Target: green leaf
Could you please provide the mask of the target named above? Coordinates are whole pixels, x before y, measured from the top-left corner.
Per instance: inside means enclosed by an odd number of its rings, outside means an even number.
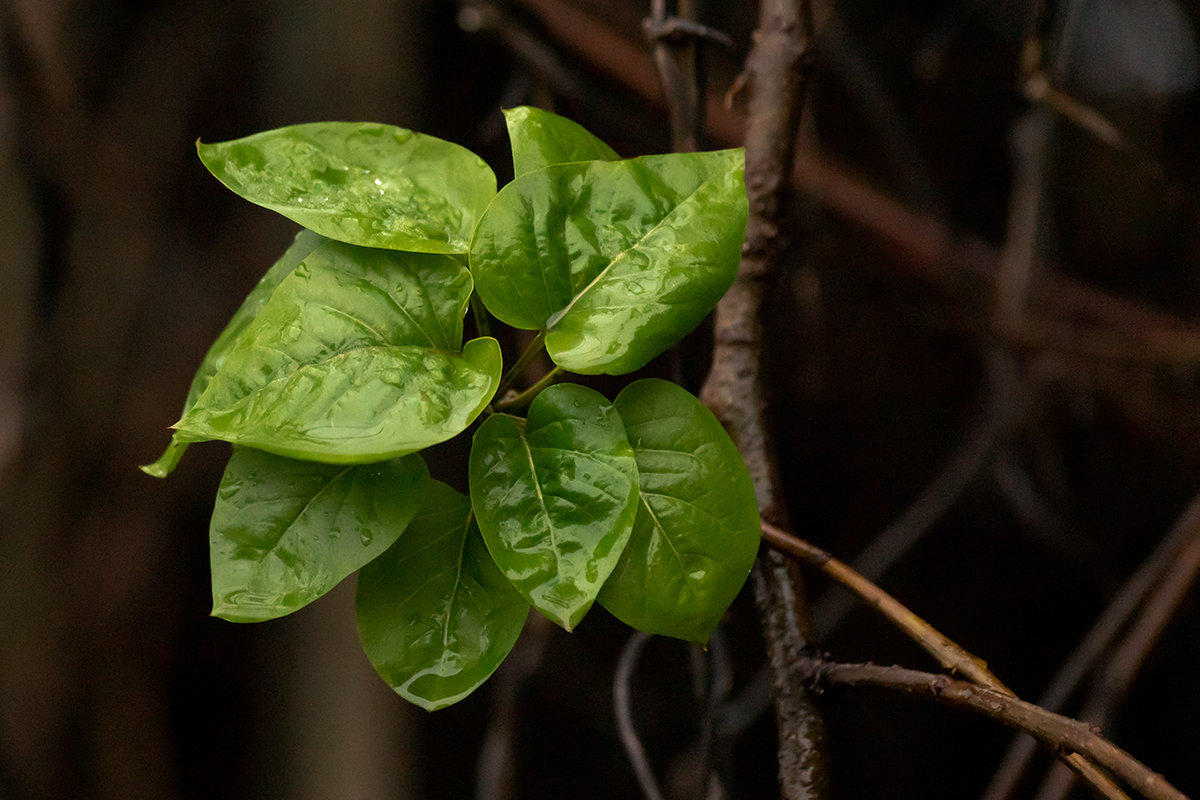
[[[621,374],[638,369],[696,327],[732,283],[738,266],[748,213],[743,183],[744,160],[741,149],[714,152],[652,156],[616,162],[596,161],[558,164],[519,176],[499,193],[477,225],[469,258],[479,295],[493,315],[518,328],[544,331],[546,350],[558,366],[579,373]]]
[[[640,379],[623,390],[615,401],[637,459],[640,488],[637,518],[628,546],[599,596],[599,602],[615,616],[636,629],[704,643],[744,583],[753,564],[760,537],[759,513],[753,484],[738,451],[714,415],[688,392],[666,381]]]
[[[182,438],[188,441],[219,439],[287,456],[339,464],[368,463],[411,453],[447,440],[461,432],[479,415],[496,391],[502,366],[499,344],[489,337],[468,341],[461,354],[412,346],[355,346],[309,364],[293,363],[277,370],[276,376],[261,386],[239,393],[245,384],[241,376],[219,384],[220,374],[195,408],[177,424]]]
[[[531,171],[555,164],[594,160],[616,161],[620,157],[606,144],[577,123],[558,115],[533,107],[523,106],[504,111],[513,154],[514,175],[519,176]]]
[[[465,253],[477,218],[496,192],[496,179],[490,168],[469,150],[437,138],[388,125],[372,123],[320,122],[282,128],[223,143],[196,144],[200,158],[213,175],[241,197],[279,213],[327,237],[364,246],[434,253]]]
[[[612,405],[598,393],[578,385],[562,384],[545,389],[532,403],[527,421],[499,413],[487,419],[475,434],[469,468],[472,503],[486,544],[500,569],[538,611],[569,631],[582,619],[625,548],[636,510],[637,469],[620,419]]]
[[[180,441],[220,439],[292,457],[340,463],[364,463],[404,455],[455,436],[477,416],[495,392],[502,363],[497,342],[480,338],[457,351],[472,282],[467,270],[452,256],[395,252],[359,247],[331,241],[318,248],[283,280],[231,350],[201,396],[177,424]]]
[[[261,621],[287,615],[325,594],[344,578],[387,550],[405,529],[421,505],[428,482],[428,470],[419,456],[360,466],[340,466],[293,460],[246,448],[235,447],[218,490],[210,531],[214,615],[235,622]]]
[[[464,699],[492,674],[515,644],[530,607],[493,563],[474,522],[469,499],[443,483],[431,482],[424,487],[425,503],[402,536],[387,552],[361,570],[358,581],[356,612],[360,640],[369,660],[383,679],[401,696],[430,711]]]
[[[210,347],[194,377],[185,401],[183,413],[187,413],[202,394],[240,336],[254,319],[280,282],[320,245],[326,239],[303,228],[296,236],[293,243],[278,261],[271,267],[245,299],[223,331]],[[153,477],[165,478],[176,468],[188,446],[176,433],[162,456],[153,463],[139,468]]]

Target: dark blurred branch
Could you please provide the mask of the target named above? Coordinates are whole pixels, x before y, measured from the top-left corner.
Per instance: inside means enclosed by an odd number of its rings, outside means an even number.
[[[635,631],[622,649],[614,675],[613,691],[614,709],[620,740],[632,767],[645,800],[663,800],[663,796],[649,763],[634,724],[632,713],[630,682],[642,650],[651,635],[641,631]]]
[[[727,428],[746,463],[755,486],[761,514],[775,523],[787,519],[765,419],[761,377],[762,327],[760,317],[764,296],[777,273],[785,245],[778,226],[785,204],[796,135],[807,84],[806,60],[811,31],[806,3],[795,0],[763,0],[753,46],[746,63],[749,104],[746,139],[746,186],[749,203],[749,220],[741,264],[733,286],[717,306],[712,367],[700,396]],[[779,757],[782,794],[786,800],[824,797],[827,784],[822,723],[792,667],[808,641],[808,614],[798,571],[769,551],[761,556],[754,572],[755,592],[763,620],[779,735]]]
[[[703,126],[703,119],[699,85],[697,44],[693,36],[679,35],[679,31],[697,23],[690,16],[694,12],[692,0],[679,0],[678,16],[667,17],[666,0],[651,0],[651,14],[644,22],[645,33],[652,44],[655,63],[667,102],[672,136],[672,150],[678,152],[692,152],[699,150]]]
[[[516,788],[515,772],[519,759],[517,748],[522,693],[540,665],[547,636],[552,627],[550,621],[539,614],[531,614],[514,649],[501,666],[493,681],[489,722],[480,751],[476,772],[475,800],[511,800],[520,796]]]
[[[879,687],[978,714],[1029,734],[1054,751],[1081,754],[1109,771],[1151,800],[1189,800],[1184,794],[1132,756],[1102,737],[1093,726],[1055,714],[1035,705],[997,691],[940,675],[910,670],[895,666],[886,667],[869,664],[844,664],[805,657],[796,666],[816,687]]]

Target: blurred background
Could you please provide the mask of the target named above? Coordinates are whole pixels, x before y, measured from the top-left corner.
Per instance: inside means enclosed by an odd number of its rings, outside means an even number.
[[[252,2],[0,0],[0,798],[595,798],[639,796],[611,710],[613,673],[630,632],[597,608],[572,636],[532,619],[509,663],[471,699],[432,716],[408,706],[377,679],[356,644],[352,582],[287,619],[245,627],[210,618],[206,523],[228,449],[218,442],[194,448],[168,481],[137,471],[160,454],[202,354],[249,289],[292,239],[294,225],[225,191],[194,158],[194,140],[220,141],[287,124],[329,119],[391,122],[467,145],[511,177],[500,108],[532,103],[575,118],[628,157],[670,149],[666,108],[642,25],[650,4],[636,0],[256,0]],[[815,3],[820,32],[789,217],[792,246],[765,318],[775,443],[796,532],[847,560],[862,556],[888,590],[975,653],[1023,697],[1036,699],[1200,487],[1200,107],[1196,41],[1200,11],[1192,0]],[[696,797],[714,768],[731,798],[776,797],[773,719],[766,704],[754,603],[741,597],[706,654],[670,640],[650,640],[632,676],[633,719],[667,797]],[[1066,713],[1100,696],[1110,737],[1189,792],[1200,792],[1200,626],[1192,522],[1150,572],[1150,584],[1176,586],[1143,646],[1128,645],[1133,667],[1114,676],[1103,654]],[[837,798],[964,798],[984,792],[1011,738],[995,724],[879,693],[828,692],[824,697]],[[734,91],[755,23],[753,3],[710,0],[696,4],[701,21],[731,36],[731,47],[704,47],[709,147],[740,144],[745,96]],[[867,611],[843,604],[814,576],[819,646],[836,658],[932,668],[923,654]],[[696,390],[704,377],[710,343],[704,326],[653,369]],[[1033,796],[1047,765],[1039,760],[1014,796]]]

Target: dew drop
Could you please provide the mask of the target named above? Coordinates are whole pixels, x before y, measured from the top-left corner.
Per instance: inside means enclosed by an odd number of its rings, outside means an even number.
[[[365,547],[371,544],[373,537],[372,532],[368,529],[363,529],[359,536],[361,544]]]

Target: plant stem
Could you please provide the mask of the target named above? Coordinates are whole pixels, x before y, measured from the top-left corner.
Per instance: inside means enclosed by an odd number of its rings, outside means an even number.
[[[490,320],[487,312],[477,292],[473,291],[470,297],[470,305],[478,336],[491,336]]]
[[[543,331],[538,333],[536,337],[522,353],[514,364],[502,378],[495,395],[501,397],[511,385],[528,367],[533,360],[543,352],[545,332]]]
[[[527,407],[541,391],[559,379],[565,371],[556,366],[534,384],[511,398],[493,403],[494,410],[498,412],[506,412]]]

